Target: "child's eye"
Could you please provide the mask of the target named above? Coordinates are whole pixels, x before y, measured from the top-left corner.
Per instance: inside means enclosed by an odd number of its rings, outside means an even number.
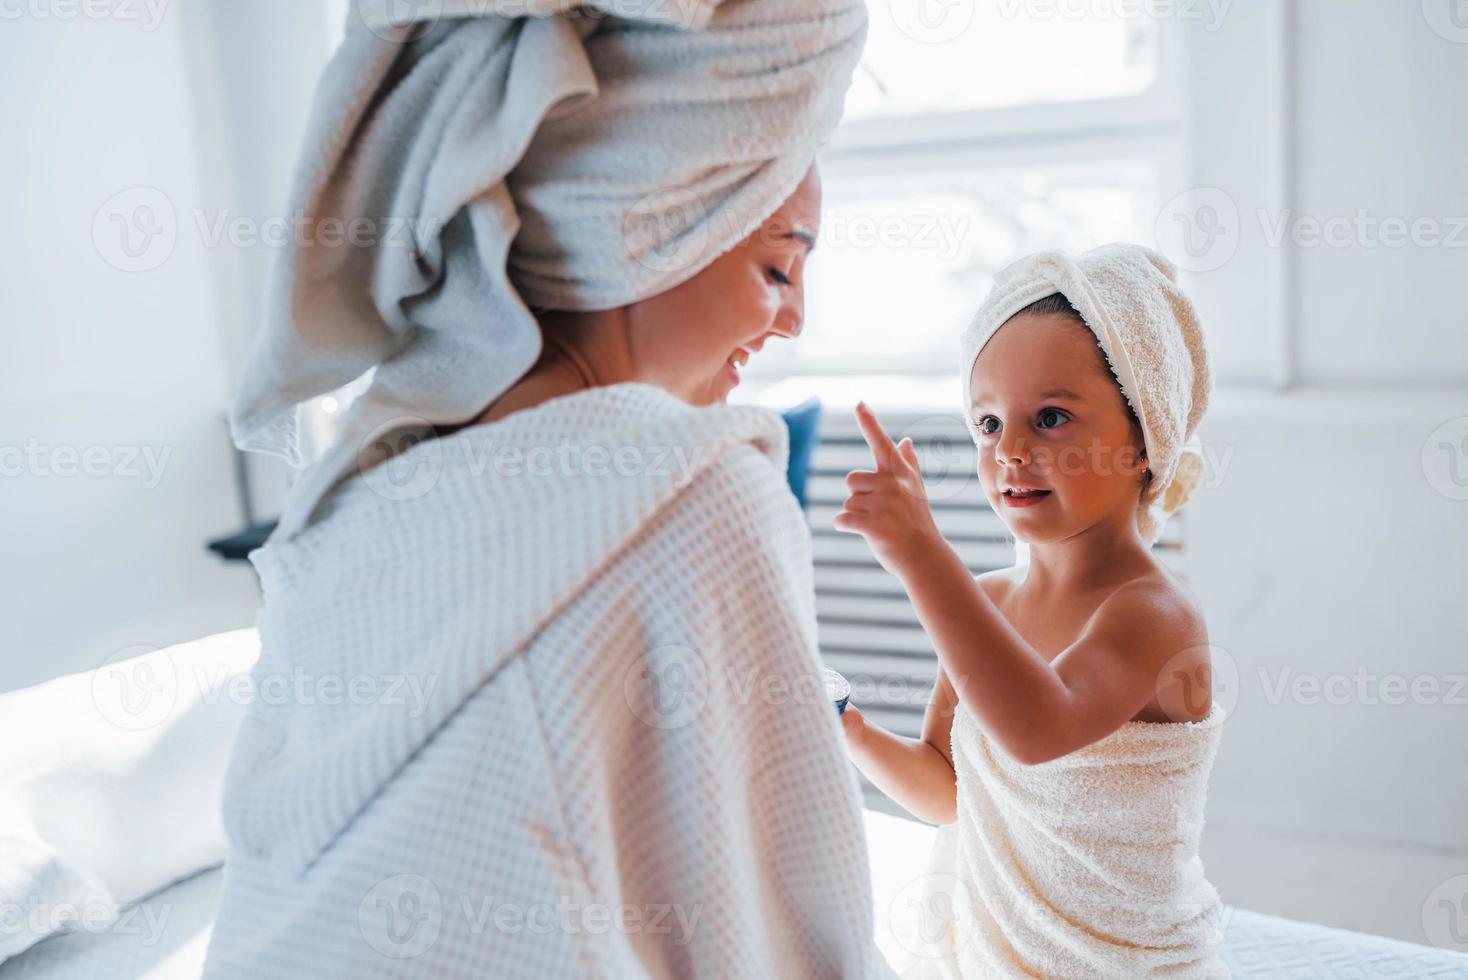
[[[994,416],[987,415],[980,418],[976,424],[980,432],[985,435],[994,434],[999,430],[999,421]]]
[[[782,272],[778,268],[772,267],[768,271],[770,276],[782,285],[791,285],[791,280]]]
[[[1064,424],[1070,419],[1062,410],[1051,408],[1041,409],[1037,419],[1039,428],[1054,428]]]

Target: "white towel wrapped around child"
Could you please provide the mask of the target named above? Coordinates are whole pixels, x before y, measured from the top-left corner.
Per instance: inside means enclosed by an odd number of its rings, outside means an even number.
[[[1216,701],[1209,716],[1198,722],[1162,723],[1131,721],[1104,738],[1069,755],[1037,765],[1025,765],[1008,758],[961,707],[954,715],[951,750],[958,781],[958,821],[939,830],[922,885],[921,944],[903,971],[904,978],[1118,978],[1165,977],[1211,980],[1230,975],[1221,957],[1223,906],[1198,857],[1208,779],[1226,712]]]

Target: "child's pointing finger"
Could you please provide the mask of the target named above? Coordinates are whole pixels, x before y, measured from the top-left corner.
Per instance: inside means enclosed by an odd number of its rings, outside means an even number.
[[[892,455],[897,449],[892,441],[865,403],[858,402],[855,411],[858,424],[865,440],[872,450],[878,471],[883,472],[891,469]]]

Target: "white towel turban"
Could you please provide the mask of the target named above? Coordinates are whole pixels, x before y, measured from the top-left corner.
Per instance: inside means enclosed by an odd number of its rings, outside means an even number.
[[[1181,507],[1201,483],[1205,462],[1194,435],[1208,403],[1212,378],[1200,322],[1191,300],[1177,287],[1175,266],[1159,253],[1137,245],[1112,243],[1074,257],[1058,251],[1040,252],[1012,264],[997,275],[993,288],[961,338],[961,368],[965,418],[976,445],[981,437],[970,408],[972,367],[983,347],[1007,320],[1028,305],[1053,293],[1062,293],[1089,326],[1142,429],[1151,481],[1139,504],[1138,528],[1144,542],[1155,543],[1169,516]]]
[[[541,354],[541,336],[531,308],[600,311],[652,296],[687,280],[752,232],[794,191],[835,125],[865,40],[867,19],[863,0],[433,0],[398,22],[354,4],[345,39],[320,80],[290,198],[293,220],[306,223],[274,267],[265,317],[233,407],[230,421],[236,444],[305,464],[298,413],[300,405],[374,371],[322,460],[298,482],[281,523],[285,534],[305,523],[319,498],[369,452],[376,438],[401,425],[455,424],[473,418],[526,372]]]

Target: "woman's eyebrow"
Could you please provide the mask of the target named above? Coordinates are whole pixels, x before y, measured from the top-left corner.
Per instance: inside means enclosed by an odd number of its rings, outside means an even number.
[[[808,254],[816,247],[816,240],[814,236],[805,230],[800,229],[796,229],[781,235],[782,240],[794,239],[805,245]]]

